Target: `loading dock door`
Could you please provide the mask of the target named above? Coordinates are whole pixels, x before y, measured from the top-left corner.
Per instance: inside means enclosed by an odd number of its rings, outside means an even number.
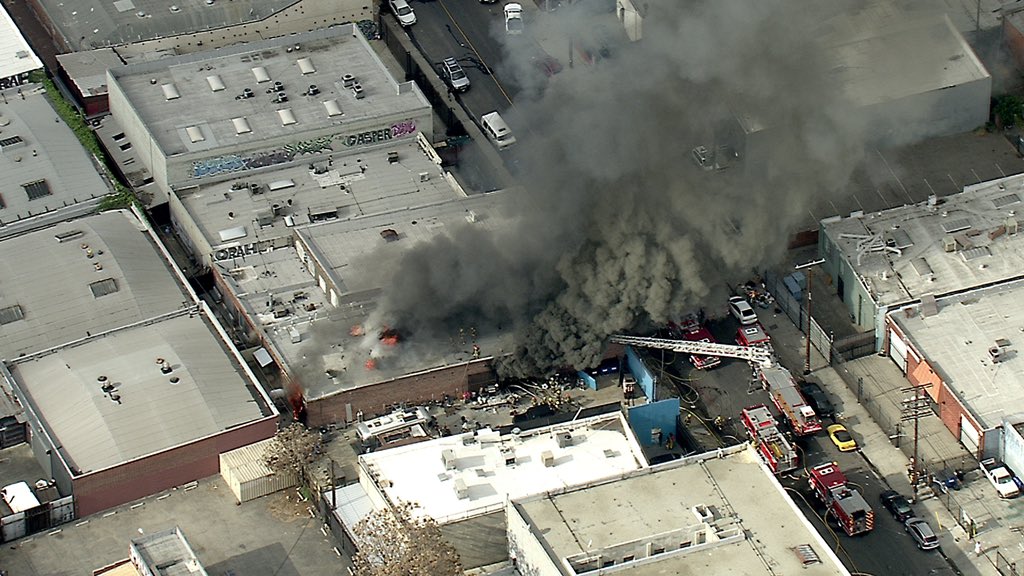
[[[905,343],[897,333],[890,329],[889,332],[889,355],[905,375],[907,370],[907,347]]]
[[[980,434],[969,419],[961,414],[960,431],[960,440],[967,449],[971,451],[976,457],[979,453]]]

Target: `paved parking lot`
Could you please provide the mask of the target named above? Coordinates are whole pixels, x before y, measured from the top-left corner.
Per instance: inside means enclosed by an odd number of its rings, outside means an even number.
[[[311,518],[307,510],[309,503],[299,501],[294,490],[288,490],[238,506],[221,477],[212,477],[199,482],[192,489],[181,488],[62,526],[6,545],[0,552],[0,567],[13,576],[54,576],[91,574],[92,570],[128,557],[130,538],[178,526],[211,576],[234,575],[325,576],[345,573],[346,561],[335,554],[333,540],[322,532],[320,521]]]

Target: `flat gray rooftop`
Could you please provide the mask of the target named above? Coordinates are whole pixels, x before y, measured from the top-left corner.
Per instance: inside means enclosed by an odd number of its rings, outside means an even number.
[[[603,559],[614,560],[616,573],[642,576],[667,574],[697,576],[712,574],[802,574],[817,576],[849,574],[778,483],[765,468],[751,447],[722,458],[711,457],[699,462],[683,461],[634,473],[620,480],[514,503],[563,572],[568,573],[561,559],[578,555],[602,555]],[[675,551],[681,539],[671,539],[671,548],[658,539],[678,529],[684,539],[701,523],[694,509],[703,508],[714,516],[710,524],[726,529],[740,529],[742,537],[691,551]],[[643,563],[637,551],[646,541],[665,550],[659,559]],[[793,548],[808,544],[822,562],[804,565]],[[630,561],[624,555],[635,554],[635,565],[626,566]]]
[[[113,211],[61,223],[49,228],[0,241],[0,358],[14,360],[20,355],[38,351],[163,314],[179,308],[190,299],[151,239],[142,229],[142,225],[130,212]]]
[[[38,84],[28,84],[16,89],[3,90],[0,100],[0,216],[0,236],[4,227],[15,222],[110,194],[110,190],[99,174],[89,155],[66,124],[58,118]]]
[[[343,129],[364,128],[367,122],[408,111],[424,113],[430,106],[414,82],[396,83],[355,25],[347,24],[327,29],[132,65],[110,72],[165,155],[248,146],[282,136],[307,134],[312,130],[334,126]],[[354,75],[366,96],[358,100],[351,89],[343,86],[342,77],[347,74]],[[279,104],[272,103],[274,82],[281,82],[288,101]],[[320,92],[316,96],[305,95],[310,85],[316,85]],[[252,91],[253,97],[237,99],[247,87]],[[338,109],[332,112],[326,102],[332,102]]]
[[[133,539],[131,545],[136,550],[148,569],[159,576],[206,576],[207,573],[179,529],[175,528]]]
[[[72,2],[61,0],[40,0],[39,3],[74,51],[78,51],[219,28],[263,19],[292,4],[296,0],[217,0],[210,6],[202,0],[116,0],[76,0]],[[178,11],[171,11],[171,5],[178,7]]]
[[[0,78],[4,78],[14,76],[37,69],[41,69],[43,65],[41,61],[31,48],[5,7],[0,6]]]
[[[1015,232],[1024,195],[1024,173],[967,187],[963,193],[941,198],[933,206],[926,203],[904,206],[862,216],[822,222],[822,230],[838,247],[868,288],[877,304],[888,305],[912,300],[927,294],[939,295],[1017,277],[1024,273],[1024,234]]]
[[[126,65],[112,48],[100,48],[100,49],[60,54],[56,57],[58,62],[83,96],[93,96],[108,94],[107,79],[107,70],[111,68],[119,68]]]
[[[980,290],[966,292],[955,296],[937,299],[938,313],[927,317],[921,314],[920,306],[913,306],[909,315],[898,310],[890,315],[950,388],[960,397],[984,429],[999,426],[1004,417],[1024,412],[1024,343],[1024,282],[1017,281]],[[999,362],[994,362],[989,350],[1003,340],[1008,341]]]
[[[826,42],[830,45],[829,56],[833,64],[833,70],[844,85],[844,91],[854,104],[864,106],[896,100],[914,95],[943,89],[987,78],[989,74],[961,34],[954,27],[948,17],[942,14],[931,16],[897,16],[884,22],[863,18],[846,28],[838,26],[833,20],[834,32]]]
[[[99,470],[203,438],[266,416],[272,413],[225,344],[215,334],[213,325],[203,313],[183,312],[169,318],[107,333],[38,357],[29,357],[11,364],[10,371],[17,384],[62,449],[62,454],[75,474]],[[102,390],[98,378],[103,375],[115,388],[111,395]],[[155,359],[162,358],[170,364],[173,372],[164,375]]]
[[[290,225],[299,226],[310,223],[312,217],[329,213],[341,220],[356,219],[371,215],[407,210],[413,207],[444,202],[460,197],[444,177],[441,169],[426,156],[414,138],[385,148],[329,160],[317,161],[317,171],[311,170],[309,165],[291,166],[268,173],[251,174],[177,193],[182,202],[203,235],[216,250],[218,245],[237,245],[291,235]],[[393,163],[388,160],[388,152],[398,152],[399,160]],[[254,195],[248,188],[248,184],[259,184],[260,192]],[[255,221],[264,214],[269,224],[260,225]],[[285,186],[274,190],[268,188],[271,183]],[[233,238],[226,242],[223,237]]]
[[[416,243],[472,225],[494,230],[511,225],[503,207],[505,193],[499,192],[372,216],[335,221],[294,229],[342,289],[334,306],[320,288],[295,249],[291,247],[215,262],[221,276],[255,321],[260,323],[291,374],[300,376],[307,398],[315,398],[342,390],[352,389],[416,372],[471,361],[473,341],[479,344],[483,358],[511,352],[511,333],[481,326],[445,337],[405,334],[396,346],[387,346],[376,338],[384,327],[371,324],[382,288],[380,271],[396,265],[402,255]],[[388,229],[396,230],[397,240],[387,241],[380,233]],[[274,309],[287,309],[287,315],[275,316]],[[373,368],[367,368],[368,359],[374,358]],[[364,333],[353,335],[356,326]]]

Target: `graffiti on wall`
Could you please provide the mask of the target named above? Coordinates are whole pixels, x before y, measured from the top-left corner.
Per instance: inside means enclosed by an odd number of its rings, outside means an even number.
[[[352,134],[339,133],[290,143],[279,149],[241,154],[231,154],[194,161],[191,167],[191,178],[202,178],[225,173],[242,171],[288,163],[300,156],[335,151],[331,144],[337,140],[347,147],[356,147],[375,144],[416,134],[416,124],[413,119],[393,124],[387,128]]]

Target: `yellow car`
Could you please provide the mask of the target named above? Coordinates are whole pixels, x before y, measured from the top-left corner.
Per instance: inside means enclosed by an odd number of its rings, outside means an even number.
[[[855,451],[858,447],[856,442],[844,425],[840,424],[834,424],[827,427],[828,434],[831,440],[839,450],[841,452]]]

